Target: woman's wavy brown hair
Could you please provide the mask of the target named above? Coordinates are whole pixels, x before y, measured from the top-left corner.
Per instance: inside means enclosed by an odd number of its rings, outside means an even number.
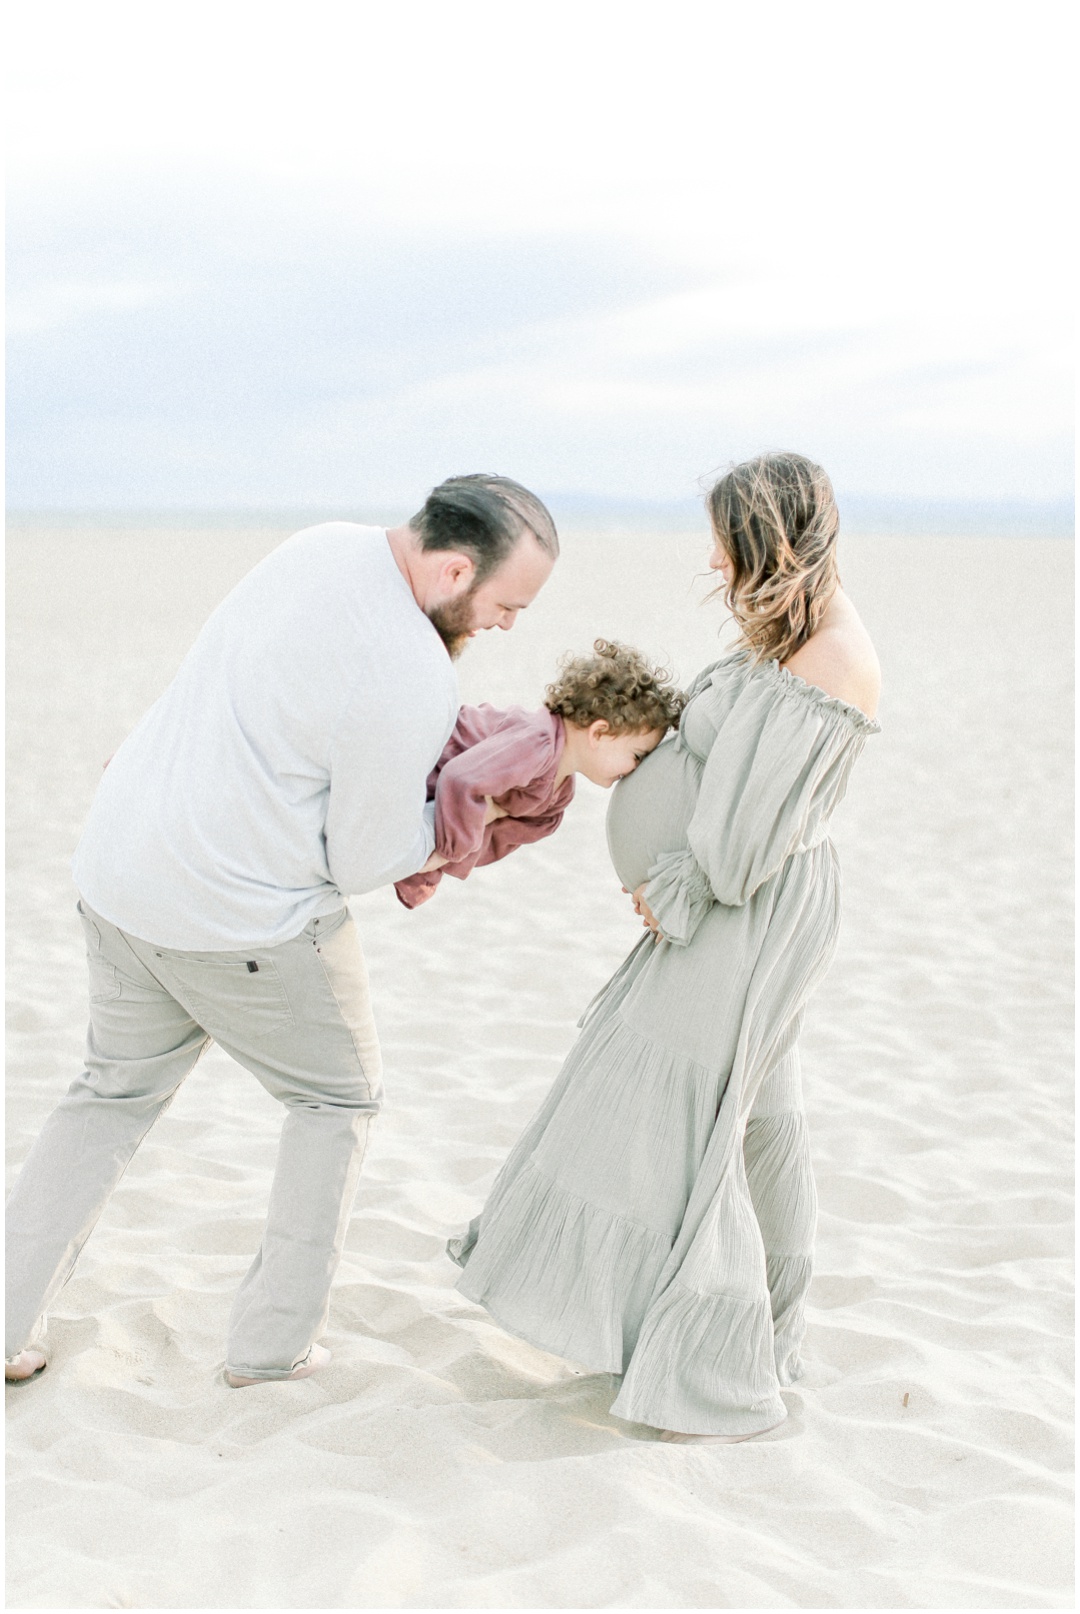
[[[604,720],[613,736],[676,726],[687,697],[673,685],[671,673],[665,668],[650,664],[640,651],[617,642],[599,638],[594,642],[593,654],[562,659],[557,680],[547,687],[544,704],[555,714],[577,727],[588,727],[597,720]]]
[[[839,516],[831,481],[821,466],[796,453],[769,453],[734,466],[709,490],[707,503],[715,534],[732,562],[732,581],[715,591],[723,594],[746,646],[756,662],[774,659],[783,663],[811,637],[839,584],[836,555]]]

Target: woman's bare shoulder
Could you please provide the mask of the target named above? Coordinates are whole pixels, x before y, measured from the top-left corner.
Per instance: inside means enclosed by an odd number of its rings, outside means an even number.
[[[852,603],[839,593],[830,604],[822,624],[809,640],[785,664],[787,670],[830,695],[857,707],[870,717],[875,717],[880,696],[881,678],[879,663],[871,640]]]

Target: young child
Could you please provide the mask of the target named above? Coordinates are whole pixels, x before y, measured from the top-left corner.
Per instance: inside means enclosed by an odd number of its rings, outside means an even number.
[[[596,639],[592,655],[565,659],[540,711],[463,706],[449,741],[428,779],[428,799],[435,802],[436,850],[420,872],[395,884],[398,897],[410,909],[431,898],[444,873],[463,880],[478,865],[497,861],[519,846],[542,839],[556,830],[574,793],[574,777],[577,772],[606,789],[631,772],[677,722],[686,699],[662,669],[650,665],[638,651],[616,642]]]

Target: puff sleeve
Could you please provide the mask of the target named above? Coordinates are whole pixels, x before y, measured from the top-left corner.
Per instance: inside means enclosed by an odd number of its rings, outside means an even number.
[[[693,700],[707,703],[693,718],[693,733],[714,731],[705,761],[697,803],[688,827],[686,849],[666,854],[650,869],[644,895],[665,937],[677,945],[687,945],[713,901],[740,907],[796,853],[814,846],[825,836],[830,816],[844,794],[851,769],[869,733],[878,732],[878,725],[856,709],[772,663],[748,667],[741,680],[704,684]]]

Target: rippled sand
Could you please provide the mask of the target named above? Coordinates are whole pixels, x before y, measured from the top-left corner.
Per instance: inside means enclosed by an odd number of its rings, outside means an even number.
[[[638,934],[603,852],[604,794],[586,785],[560,834],[408,913],[385,891],[357,902],[384,1042],[390,1100],[371,1150],[325,1337],[335,1360],[317,1379],[232,1392],[220,1378],[230,1298],[257,1245],[281,1114],[256,1083],[216,1050],[200,1064],[131,1166],[53,1311],[47,1374],[10,1391],[9,1596],[11,1607],[1040,1608],[1071,1606],[1069,1239],[1071,545],[1057,541],[875,539],[846,542],[843,576],[879,643],[886,676],[882,737],[869,744],[836,830],[845,872],[845,926],[838,959],[811,1012],[804,1059],[822,1210],[805,1379],[785,1395],[791,1416],[772,1436],[735,1448],[667,1447],[607,1414],[614,1387],[507,1336],[456,1294],[442,1241],[478,1208],[502,1158],[555,1074],[579,1012]],[[9,1166],[13,1171],[80,1061],[85,1009],[82,954],[67,866],[101,763],[168,678],[210,607],[283,532],[26,528],[9,540]],[[605,632],[668,654],[683,677],[714,657],[718,616],[692,584],[705,547],[683,537],[571,536],[553,582],[511,635],[489,634],[462,661],[463,697],[538,704],[557,654]]]

